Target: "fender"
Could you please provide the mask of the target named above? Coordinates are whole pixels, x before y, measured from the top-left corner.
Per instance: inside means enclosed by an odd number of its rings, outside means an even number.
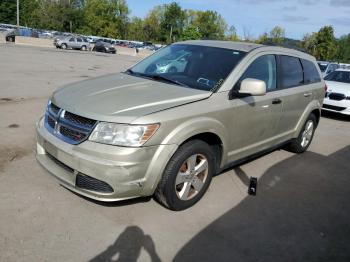
[[[298,122],[295,128],[294,129],[293,136],[291,137],[296,138],[297,138],[300,132],[304,125],[306,120],[312,111],[316,110],[320,111],[319,112],[321,116],[321,110],[322,106],[319,100],[312,100],[305,109]]]

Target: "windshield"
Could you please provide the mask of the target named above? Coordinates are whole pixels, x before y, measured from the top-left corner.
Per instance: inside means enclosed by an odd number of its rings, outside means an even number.
[[[321,72],[325,72],[327,68],[328,64],[323,64],[325,63],[321,64],[323,63],[318,63],[319,69],[320,67]]]
[[[325,77],[324,79],[328,81],[333,81],[346,83],[350,83],[350,71],[334,71]]]
[[[158,52],[142,61],[126,72],[134,75],[144,77],[150,77],[155,80],[163,81],[163,80],[188,87],[208,91],[214,91],[221,86],[221,85],[240,60],[245,56],[245,52],[228,49],[195,45],[178,44],[174,44],[159,50]]]

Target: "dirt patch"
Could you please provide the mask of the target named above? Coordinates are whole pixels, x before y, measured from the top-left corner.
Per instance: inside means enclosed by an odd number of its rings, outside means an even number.
[[[9,98],[0,98],[0,101],[5,101],[6,102],[13,101],[13,99]]]
[[[10,128],[17,128],[20,126],[17,124],[11,124],[7,127]]]
[[[10,163],[16,160],[20,159],[29,154],[30,154],[31,151],[30,150],[18,147],[1,147],[0,150],[0,173],[4,171],[5,167]]]

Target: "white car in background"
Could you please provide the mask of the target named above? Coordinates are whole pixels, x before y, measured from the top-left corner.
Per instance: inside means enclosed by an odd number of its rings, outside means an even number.
[[[343,114],[350,115],[350,69],[339,69],[327,75],[325,78],[327,89],[323,105],[323,110],[325,110]]]
[[[326,75],[327,75],[334,71],[340,67],[339,63],[330,62],[326,61],[317,61],[317,63],[321,71],[323,79]]]
[[[156,64],[157,68],[156,72],[159,73],[171,73],[184,72],[185,69],[188,62],[188,59],[190,55],[190,53],[185,53],[183,52],[176,57],[169,57],[165,60],[163,60],[159,62]]]

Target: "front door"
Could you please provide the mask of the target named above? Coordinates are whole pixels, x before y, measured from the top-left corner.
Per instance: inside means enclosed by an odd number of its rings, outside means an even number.
[[[252,78],[261,80],[266,83],[267,93],[262,96],[250,96],[243,98],[234,98],[231,102],[232,108],[230,128],[230,148],[228,156],[229,161],[234,161],[270,147],[274,144],[275,138],[278,134],[278,129],[282,108],[283,102],[280,98],[277,89],[277,80],[276,73],[277,64],[275,55],[263,55],[254,60],[240,78],[234,88],[239,89],[241,81],[247,78]]]

